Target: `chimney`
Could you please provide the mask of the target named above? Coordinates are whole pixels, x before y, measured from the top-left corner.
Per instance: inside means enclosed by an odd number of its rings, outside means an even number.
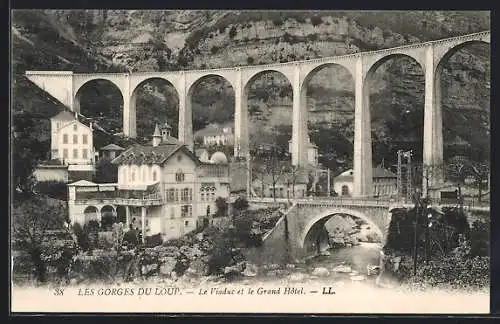
[[[162,137],[159,130],[158,124],[156,124],[155,129],[153,135],[152,146],[154,147],[158,146],[161,142],[162,141]]]

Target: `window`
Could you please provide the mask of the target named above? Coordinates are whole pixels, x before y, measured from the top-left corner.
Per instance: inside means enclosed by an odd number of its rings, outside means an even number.
[[[68,134],[63,134],[63,144],[67,144],[68,142]]]
[[[156,181],[157,178],[156,171],[153,171],[153,181]]]
[[[136,172],[132,171],[131,176],[131,181],[135,181],[135,173]]]
[[[76,131],[77,131],[78,128],[76,122],[73,126],[73,130]]]
[[[175,189],[168,189],[166,190],[167,202],[174,202],[175,200]]]
[[[183,188],[181,192],[181,201],[184,202],[188,202],[192,201],[192,189],[190,188]]]
[[[68,158],[68,149],[64,148],[66,149],[63,149],[63,158],[66,158],[64,159]]]
[[[183,172],[182,171],[178,171],[176,174],[176,181],[179,182],[183,182],[185,177]]]
[[[185,221],[185,226],[188,226],[189,225],[189,221]]]
[[[201,194],[201,201],[204,202],[205,200],[205,192],[202,191]]]
[[[78,158],[78,149],[73,149],[73,158],[76,158],[74,159]]]
[[[179,189],[175,189],[175,201],[178,202],[179,200]]]
[[[173,219],[175,218],[175,209],[176,208],[172,207],[170,209],[170,218]]]
[[[82,135],[82,142],[83,144],[87,144],[87,139],[88,141],[87,134],[83,134],[85,135]]]
[[[343,196],[348,196],[349,194],[349,187],[347,185],[343,185],[341,189],[342,195]]]
[[[83,159],[87,159],[88,155],[88,151],[87,149],[83,149],[82,152],[82,157]]]
[[[74,134],[73,137],[73,144],[77,144],[78,142],[78,135]]]
[[[192,206],[190,205],[183,205],[181,208],[181,217],[185,218],[187,217],[191,217],[192,215]]]

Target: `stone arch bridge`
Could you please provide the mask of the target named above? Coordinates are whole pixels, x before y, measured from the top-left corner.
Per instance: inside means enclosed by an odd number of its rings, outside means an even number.
[[[399,207],[412,208],[414,205],[371,199],[341,199],[312,200],[306,199],[294,201],[291,205],[287,199],[281,199],[277,200],[249,199],[250,206],[260,208],[272,205],[287,208],[272,230],[265,234],[263,238],[263,245],[259,253],[259,257],[270,262],[278,261],[275,258],[291,258],[291,260],[301,260],[310,253],[307,248],[308,243],[312,243],[324,227],[323,226],[330,218],[336,215],[347,215],[364,220],[374,230],[380,235],[382,247],[386,242],[392,217],[392,211]],[[474,207],[465,209],[470,223],[477,219],[474,213],[489,211],[489,207]],[[447,205],[438,204],[443,207]]]

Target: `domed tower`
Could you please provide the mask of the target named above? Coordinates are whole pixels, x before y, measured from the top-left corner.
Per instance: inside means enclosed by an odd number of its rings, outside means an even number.
[[[216,164],[227,164],[228,162],[228,160],[226,156],[223,152],[218,151],[214,153],[213,153],[210,159],[210,162]]]

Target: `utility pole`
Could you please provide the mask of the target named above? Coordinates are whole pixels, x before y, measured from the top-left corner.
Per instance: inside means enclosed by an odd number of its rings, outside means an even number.
[[[418,191],[417,193],[416,191],[414,195],[416,203],[415,208],[414,228],[413,249],[413,274],[416,275],[417,265],[417,259],[418,255],[417,250],[418,249],[417,242],[417,228],[418,220],[420,199]]]
[[[411,199],[412,185],[412,180],[411,167],[412,169],[411,160],[412,150],[405,152],[405,156],[407,159],[407,195],[409,201]]]
[[[330,189],[331,191],[330,185],[331,187],[330,180],[330,170],[331,169],[327,168],[327,197],[330,197]]]
[[[401,201],[402,195],[402,150],[398,150],[397,153],[397,187],[398,201]]]

